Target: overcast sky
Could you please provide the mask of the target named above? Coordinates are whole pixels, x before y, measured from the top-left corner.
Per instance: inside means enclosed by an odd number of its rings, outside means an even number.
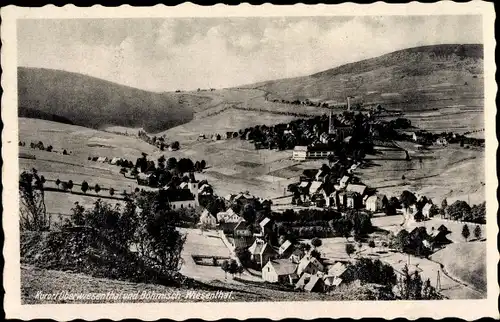
[[[414,46],[449,43],[483,43],[481,16],[416,16],[410,17],[387,16],[383,17],[305,17],[283,18],[230,18],[121,19],[18,20],[18,66],[53,68],[80,73],[147,90],[160,91],[214,87],[229,87],[273,79],[306,75],[351,62]]]

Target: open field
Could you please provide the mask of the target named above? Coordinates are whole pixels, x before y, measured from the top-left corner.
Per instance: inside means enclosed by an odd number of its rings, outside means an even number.
[[[470,243],[452,244],[450,245],[432,255],[432,259],[444,265],[444,269],[452,276],[457,278],[471,285],[485,293],[486,293],[486,246],[485,242],[468,242]]]
[[[207,266],[197,265],[191,256],[194,255],[205,255],[230,257],[231,255],[229,249],[224,244],[218,235],[215,231],[209,231],[202,234],[200,230],[196,229],[181,229],[182,232],[186,234],[187,239],[182,254],[183,264],[180,272],[184,275],[201,281],[209,281],[219,279],[224,281],[224,272],[219,266]]]
[[[485,193],[484,164],[485,160],[484,150],[459,148],[456,144],[445,147],[432,147],[425,151],[410,150],[412,147],[404,147],[410,151],[411,161],[405,161],[392,156],[393,152],[384,152],[388,157],[377,156],[378,160],[372,160],[373,164],[356,169],[355,173],[361,177],[364,183],[389,196],[399,196],[403,190],[409,190],[431,198],[435,202],[440,202],[445,197],[450,205],[456,200],[469,200],[471,204],[477,204],[485,201]],[[405,179],[401,179],[404,174]]]

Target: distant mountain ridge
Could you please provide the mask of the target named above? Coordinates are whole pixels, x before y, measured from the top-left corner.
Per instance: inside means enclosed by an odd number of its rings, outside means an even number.
[[[345,101],[347,96],[363,95],[366,100],[388,100],[381,95],[392,96],[402,96],[410,99],[416,97],[422,98],[422,92],[430,86],[437,86],[441,84],[464,85],[467,81],[467,90],[481,92],[483,87],[482,81],[483,67],[483,44],[445,44],[416,47],[400,50],[377,57],[346,64],[307,76],[267,81],[244,86],[246,88],[258,88],[264,90],[274,97],[290,100],[294,99],[317,98],[327,100]]]
[[[168,93],[153,93],[80,74],[57,70],[37,68],[18,67],[18,91],[19,115],[34,118],[61,120],[65,123],[70,123],[91,128],[99,128],[104,126],[113,125],[131,127],[142,127],[147,131],[154,132],[167,129],[190,121],[193,117],[192,109],[176,96]]]

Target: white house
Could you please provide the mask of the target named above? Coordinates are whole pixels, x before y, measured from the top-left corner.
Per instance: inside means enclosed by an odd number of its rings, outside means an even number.
[[[217,221],[215,217],[206,209],[205,209],[200,216],[200,224],[205,225],[211,228],[215,228],[217,224]]]
[[[290,283],[299,278],[295,272],[297,268],[297,265],[285,259],[278,259],[276,260],[269,260],[266,265],[262,269],[262,276],[263,280],[273,283]]]
[[[430,211],[433,205],[432,203],[426,203],[422,209],[422,213],[425,218],[430,218]]]
[[[241,221],[242,220],[244,220],[230,208],[226,211],[217,213],[217,222],[221,222],[222,221],[226,223],[237,223]]]
[[[307,159],[308,153],[308,147],[306,146],[295,146],[293,151],[292,154],[292,159],[295,160],[300,161],[304,161]]]
[[[387,197],[384,195],[376,194],[366,198],[365,205],[366,209],[370,211],[375,212],[382,210],[387,202]]]
[[[110,164],[115,165],[119,162],[123,161],[122,160],[122,159],[118,157],[115,157],[111,159]]]

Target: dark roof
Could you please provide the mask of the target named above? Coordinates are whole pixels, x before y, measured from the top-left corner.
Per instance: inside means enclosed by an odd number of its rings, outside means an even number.
[[[251,237],[240,237],[234,238],[234,244],[235,248],[241,248],[239,247],[246,248],[250,247],[253,243],[254,242],[254,238],[253,236]]]
[[[170,202],[183,201],[187,201],[194,200],[195,196],[187,189],[169,189],[167,190],[160,190],[160,197],[165,199],[169,201]]]

